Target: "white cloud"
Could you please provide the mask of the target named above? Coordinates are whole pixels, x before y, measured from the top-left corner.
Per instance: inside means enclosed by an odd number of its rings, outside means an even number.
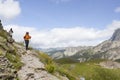
[[[120,13],[120,7],[117,7],[115,10],[115,12]]]
[[[8,30],[12,27],[14,31],[14,34],[13,35],[15,40],[18,41],[23,41],[23,37],[26,31],[29,31],[31,36],[32,36],[32,38],[30,44],[35,47],[47,48],[54,47],[65,47],[70,46],[91,45],[95,45],[105,40],[110,38],[112,35],[115,29],[120,28],[120,21],[113,21],[112,24],[108,25],[104,30],[97,30],[93,28],[76,27],[70,28],[54,28],[50,30],[45,31],[41,31],[35,28],[29,27],[20,26],[16,25],[9,25],[5,26],[5,29]]]
[[[16,0],[0,0],[0,16],[4,18],[10,19],[15,17],[20,14],[21,10],[19,2]]]

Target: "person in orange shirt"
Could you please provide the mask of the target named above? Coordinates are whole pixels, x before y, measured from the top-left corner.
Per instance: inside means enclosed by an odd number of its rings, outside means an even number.
[[[28,50],[29,40],[30,38],[31,40],[31,35],[30,37],[29,32],[26,32],[25,36],[24,37],[25,44],[26,46],[26,50]]]

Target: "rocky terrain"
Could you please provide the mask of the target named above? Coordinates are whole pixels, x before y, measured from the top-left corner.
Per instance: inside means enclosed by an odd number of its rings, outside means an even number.
[[[18,76],[20,80],[61,80],[56,77],[48,73],[45,69],[45,67],[43,63],[39,61],[39,59],[35,56],[36,52],[32,51],[29,50],[29,52],[28,50],[26,54],[21,56],[21,59],[24,64],[25,64],[18,72]]]
[[[38,52],[40,55],[40,52],[35,51],[37,50],[31,49],[26,51],[24,46],[23,45],[23,44],[15,42],[15,40],[11,37],[7,31],[3,29],[2,23],[0,21],[0,80],[68,80],[68,78],[66,77],[61,76],[63,75],[58,75],[56,76],[52,74],[49,73],[45,68],[45,64],[42,64],[44,63],[39,60],[41,60],[38,56]]]

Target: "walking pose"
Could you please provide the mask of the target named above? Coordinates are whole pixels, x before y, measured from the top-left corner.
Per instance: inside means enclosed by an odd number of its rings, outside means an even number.
[[[29,32],[26,32],[25,36],[24,37],[25,44],[26,48],[26,50],[28,50],[29,40],[30,38],[31,40],[31,35],[30,37]]]

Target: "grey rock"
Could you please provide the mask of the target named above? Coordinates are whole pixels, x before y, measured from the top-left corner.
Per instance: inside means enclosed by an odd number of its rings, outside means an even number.
[[[110,40],[113,41],[120,41],[120,28],[118,29],[116,29],[112,36]]]
[[[7,41],[7,42],[11,43],[11,44],[15,41],[12,37],[8,36]]]
[[[120,63],[112,61],[103,61],[105,62],[101,62],[100,65],[106,68],[112,69],[116,69],[120,68]]]

